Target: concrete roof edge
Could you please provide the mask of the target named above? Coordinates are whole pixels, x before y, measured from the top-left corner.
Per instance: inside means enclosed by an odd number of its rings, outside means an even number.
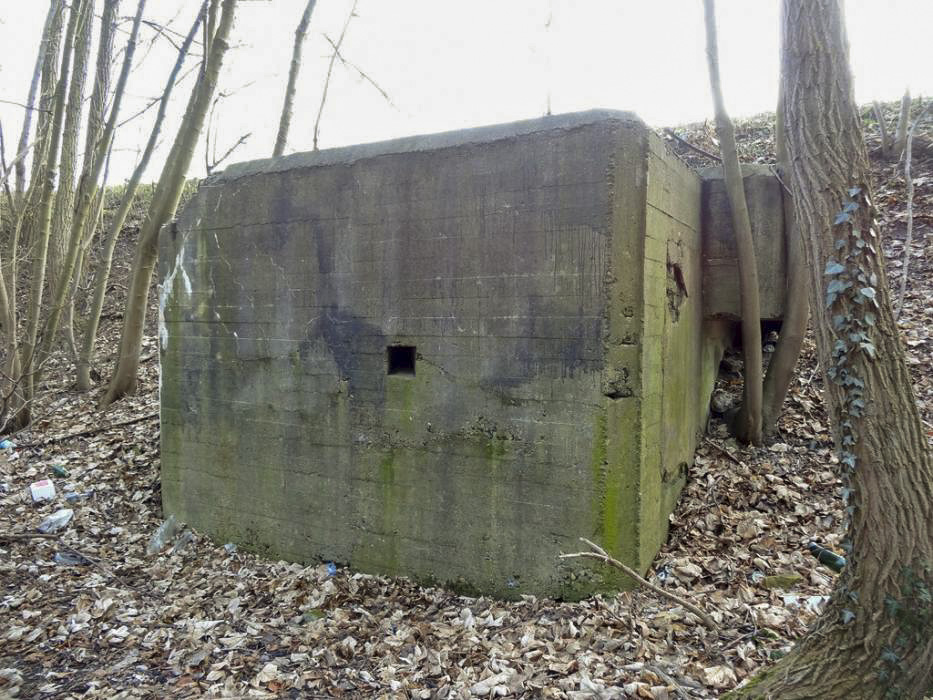
[[[218,184],[247,176],[302,168],[351,163],[361,160],[385,155],[428,151],[495,141],[545,131],[570,129],[603,122],[629,122],[644,126],[644,122],[633,112],[604,109],[593,109],[584,111],[542,117],[494,125],[469,128],[315,151],[299,152],[276,158],[260,159],[234,164],[208,178],[209,184]]]
[[[777,167],[771,164],[753,163],[741,163],[740,165],[743,177],[762,176],[775,177],[774,169]],[[723,172],[721,164],[714,166],[706,166],[696,169],[697,174],[704,180],[716,180],[723,179]]]

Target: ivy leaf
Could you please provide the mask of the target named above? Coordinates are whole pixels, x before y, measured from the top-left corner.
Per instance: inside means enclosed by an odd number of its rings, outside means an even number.
[[[887,663],[896,664],[900,661],[900,657],[890,648],[886,648],[881,655],[881,659]]]
[[[845,271],[845,268],[839,263],[831,259],[827,263],[824,275],[830,276],[833,275],[837,275]]]
[[[856,618],[855,613],[848,609],[844,609],[841,614],[841,619],[842,617],[843,624],[848,624]]]
[[[843,211],[838,214],[834,222],[834,225],[838,225],[847,222],[851,221],[851,216],[847,213]]]
[[[866,325],[871,326],[875,326],[876,322],[876,317],[874,313],[870,312],[865,312],[863,319]]]
[[[890,596],[886,596],[885,601],[885,606],[887,610],[889,615],[894,616],[898,613],[901,608],[900,602],[894,598]]]
[[[857,202],[853,201],[849,201],[844,207],[842,211],[848,213],[855,211],[858,207]]]
[[[869,286],[870,287],[863,287],[860,291],[862,295],[869,299],[874,300],[876,296],[876,292],[874,288]]]
[[[861,188],[857,186],[853,186],[847,190],[848,194],[850,197],[854,197],[860,193],[861,193]]]
[[[860,348],[867,353],[872,360],[876,359],[876,349],[874,345],[868,341],[858,343]]]

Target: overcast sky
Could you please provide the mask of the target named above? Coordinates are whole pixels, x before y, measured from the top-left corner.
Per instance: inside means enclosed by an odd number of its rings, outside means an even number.
[[[542,116],[549,102],[554,113],[601,107],[635,111],[652,126],[671,125],[710,117],[701,0],[358,0],[357,16],[349,26],[342,53],[388,93],[391,103],[353,69],[336,63],[321,124],[321,148]],[[233,37],[234,49],[226,56],[220,89],[231,94],[219,103],[214,117],[220,154],[245,133],[252,134],[231,160],[268,157],[273,145],[290,58],[294,29],[306,0],[241,0]],[[928,0],[851,0],[846,4],[858,100],[896,99],[908,85],[915,95],[933,95],[933,2]],[[778,72],[778,0],[719,0],[718,9],[721,61],[727,106],[735,117],[774,109]],[[288,151],[309,150],[331,49],[324,35],[336,40],[354,0],[319,0],[309,29]],[[47,5],[46,0],[0,0],[0,99],[24,102]],[[174,56],[174,47],[145,29],[141,66],[134,72],[123,114],[132,114],[160,93]],[[111,171],[111,183],[128,177],[155,110],[120,129]],[[185,34],[200,2],[196,0],[148,0],[147,15]],[[0,112],[9,160],[18,136],[23,109],[0,103]],[[191,87],[190,79],[176,89],[162,147],[164,156]],[[192,167],[192,175],[204,175],[203,143]],[[135,0],[122,0],[121,15],[135,11]],[[157,154],[148,179],[157,177],[162,158]]]

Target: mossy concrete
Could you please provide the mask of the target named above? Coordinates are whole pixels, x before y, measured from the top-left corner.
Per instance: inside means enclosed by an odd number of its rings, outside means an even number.
[[[465,591],[509,597],[527,593],[572,599],[629,583],[604,567],[557,560],[584,536],[644,572],[666,535],[668,518],[691,462],[728,328],[703,314],[701,179],[665,150],[663,143],[632,114],[600,111],[241,164],[205,181],[177,222],[165,228],[160,241],[162,372],[162,481],[164,510],[217,538],[274,556],[300,561],[331,560],[368,572],[399,574]],[[392,373],[388,347],[414,347],[415,373]]]

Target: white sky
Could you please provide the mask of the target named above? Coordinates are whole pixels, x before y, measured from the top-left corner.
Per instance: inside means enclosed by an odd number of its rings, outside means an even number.
[[[655,127],[701,120],[711,115],[700,0],[360,0],[341,52],[389,92],[394,107],[354,71],[336,64],[321,125],[321,148],[541,116],[550,98],[554,114],[598,107],[633,110]],[[232,157],[233,162],[271,155],[290,59],[294,29],[306,0],[241,0],[233,37],[235,47],[226,57],[220,88],[233,94],[220,102],[215,115],[220,153],[248,131],[253,135]],[[858,101],[897,99],[907,85],[915,95],[933,95],[933,2],[928,0],[849,0],[846,6]],[[777,94],[778,0],[721,0],[717,3],[721,62],[727,106],[734,117],[772,110]],[[323,34],[336,40],[353,0],[319,0],[308,33],[288,151],[311,149],[313,126],[331,50]],[[25,101],[47,0],[0,0],[0,99]],[[159,94],[174,58],[174,49],[160,38],[149,52],[147,43],[137,53],[147,57],[133,75],[122,113],[129,116]],[[127,178],[148,131],[155,109],[120,130],[111,170],[111,183]],[[186,34],[199,0],[148,0],[147,14]],[[8,160],[13,156],[23,112],[18,106],[0,104]],[[167,150],[191,87],[190,79],[175,90],[160,153]],[[204,145],[197,152],[190,174],[204,175]],[[122,0],[121,16],[135,12],[136,0]],[[157,152],[147,179],[156,178],[162,158]],[[148,43],[154,33],[147,29],[142,38]]]

